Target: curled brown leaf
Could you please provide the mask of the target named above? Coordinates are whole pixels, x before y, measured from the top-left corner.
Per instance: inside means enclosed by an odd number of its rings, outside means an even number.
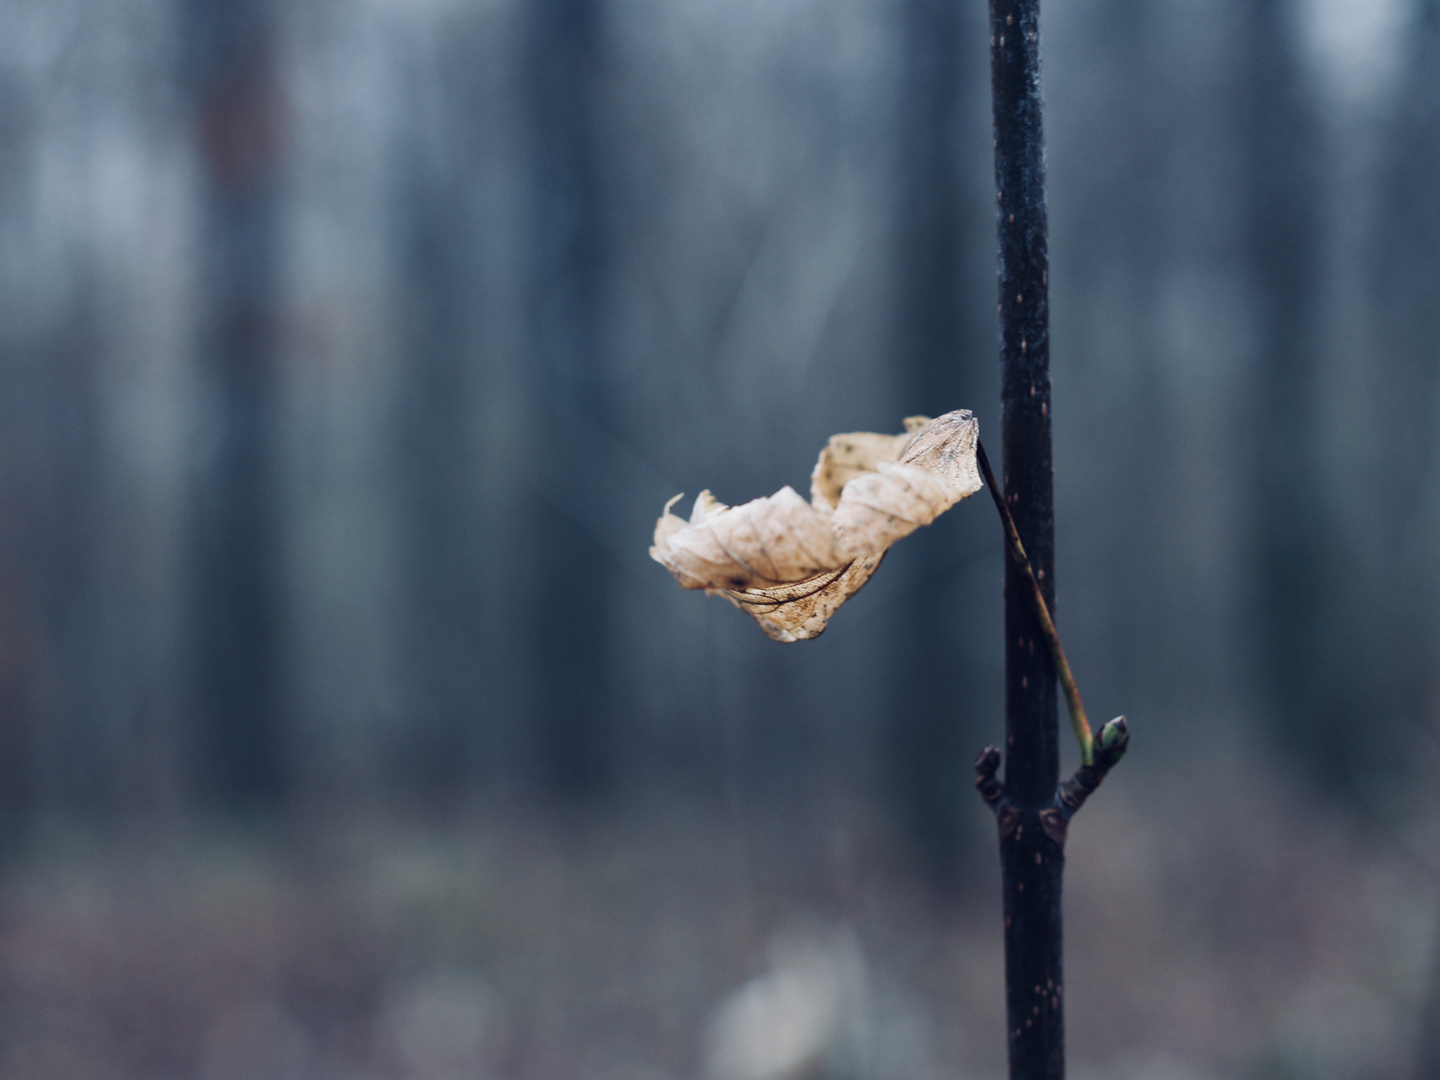
[[[770,638],[787,643],[819,636],[833,612],[870,579],[890,545],[981,488],[975,453],[979,425],[968,410],[957,410],[930,421],[921,416],[906,419],[906,433],[894,436],[865,432],[834,435],[822,450],[811,478],[812,502],[806,503],[791,487],[736,507],[726,507],[705,490],[696,500],[689,522],[669,512],[680,495],[669,502],[656,526],[650,556],[667,567],[683,587],[722,595],[753,616]]]

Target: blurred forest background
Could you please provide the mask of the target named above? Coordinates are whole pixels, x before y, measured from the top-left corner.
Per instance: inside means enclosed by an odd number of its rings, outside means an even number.
[[[707,487],[731,504],[807,481],[816,452],[833,431],[899,431],[902,416],[971,407],[997,445],[998,362],[986,10],[972,0],[0,0],[0,1077],[742,1080],[999,1077],[1005,1068],[994,826],[970,787],[972,754],[1001,733],[1001,529],[981,498],[904,542],[819,642],[779,647],[728,604],[681,591],[645,551],[664,500]],[[1123,1078],[1440,1076],[1440,484],[1440,2],[1433,0],[1070,0],[1045,10],[1060,630],[1094,716],[1129,715],[1134,749],[1071,830],[1068,929],[1071,1074]]]

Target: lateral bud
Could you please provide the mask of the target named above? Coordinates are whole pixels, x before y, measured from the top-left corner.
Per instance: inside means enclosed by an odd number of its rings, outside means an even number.
[[[1071,778],[1060,785],[1057,795],[1058,807],[1067,820],[1077,811],[1100,784],[1113,766],[1122,759],[1128,746],[1129,735],[1126,720],[1122,715],[1106,723],[1094,741],[1093,764],[1081,766]]]
[[[1094,757],[1096,766],[1103,771],[1107,771],[1120,761],[1128,748],[1129,735],[1127,722],[1124,716],[1119,716],[1106,723],[1102,728],[1095,742]]]
[[[977,756],[975,763],[976,776],[975,785],[984,802],[994,810],[1004,795],[1004,786],[995,776],[1001,762],[1001,752],[993,745],[984,748]]]

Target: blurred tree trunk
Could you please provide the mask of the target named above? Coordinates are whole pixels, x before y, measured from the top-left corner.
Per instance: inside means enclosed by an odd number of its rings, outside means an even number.
[[[1366,694],[1372,710],[1381,709],[1408,723],[1435,730],[1440,685],[1433,645],[1437,635],[1436,599],[1440,588],[1433,548],[1440,508],[1434,495],[1440,423],[1440,279],[1435,271],[1440,252],[1440,40],[1440,1],[1428,0],[1418,6],[1406,43],[1409,53],[1388,128],[1381,167],[1373,275],[1377,340],[1374,416],[1378,466],[1366,473],[1376,503],[1373,517],[1383,530],[1378,539],[1379,569],[1368,604],[1373,625],[1366,628]]]
[[[268,0],[189,0],[184,10],[184,39],[195,112],[203,195],[200,359],[203,431],[193,507],[193,639],[201,785],[204,796],[225,809],[266,809],[283,795],[285,775],[280,649],[281,561],[275,448],[277,333],[277,225],[281,135],[279,91],[275,75],[275,13]]]
[[[86,272],[65,309],[66,320],[37,351],[27,405],[34,413],[35,430],[29,433],[44,450],[31,473],[23,478],[18,509],[12,515],[21,545],[17,561],[26,571],[6,592],[17,587],[21,617],[10,643],[29,668],[17,684],[15,729],[6,728],[6,747],[23,755],[4,774],[16,790],[3,795],[21,828],[36,817],[100,819],[118,810],[114,746],[105,744],[98,722],[106,687],[98,667],[106,647],[99,603],[101,560],[96,537],[101,533],[100,412],[97,371],[104,342],[94,280]]]
[[[31,12],[41,36],[65,28],[63,59],[16,67],[14,61],[34,48],[23,34],[3,39],[5,76],[0,77],[0,224],[6,255],[0,306],[0,369],[8,411],[0,438],[0,822],[0,830],[21,832],[38,817],[104,827],[175,809],[182,770],[176,760],[173,557],[174,494],[167,473],[176,455],[136,452],[137,434],[149,449],[168,446],[175,419],[162,383],[179,357],[160,294],[171,273],[175,239],[146,229],[176,209],[149,198],[141,211],[135,193],[164,190],[159,178],[179,163],[168,133],[151,112],[174,88],[161,39],[116,43],[114,26],[40,5]],[[42,179],[40,163],[57,151],[66,158],[64,184]],[[119,184],[112,169],[118,159],[143,165]],[[136,423],[136,400],[146,401],[143,423]]]
[[[1108,533],[1102,589],[1087,602],[1086,617],[1101,623],[1113,656],[1125,658],[1125,684],[1147,697],[1177,697],[1175,672],[1194,662],[1170,653],[1174,612],[1186,603],[1176,588],[1184,579],[1185,546],[1174,543],[1175,509],[1171,500],[1156,495],[1171,490],[1186,449],[1175,439],[1177,415],[1167,392],[1167,369],[1176,363],[1165,326],[1165,292],[1173,278],[1179,215],[1171,171],[1177,133],[1194,125],[1184,113],[1190,103],[1166,81],[1163,40],[1169,11],[1151,0],[1104,0],[1090,9],[1084,44],[1087,92],[1096,95],[1091,110],[1102,121],[1086,126],[1082,175],[1072,172],[1065,193],[1071,206],[1084,206],[1086,236],[1067,242],[1066,283],[1075,313],[1070,326],[1099,328],[1096,340],[1067,342],[1067,355],[1089,366],[1076,372],[1076,397],[1067,399],[1070,409],[1085,416],[1085,432],[1105,432],[1103,439],[1083,436],[1090,475],[1124,475],[1124,483],[1108,492],[1110,511],[1085,525],[1092,538]]]
[[[1427,999],[1423,1003],[1418,1025],[1419,1042],[1415,1073],[1415,1080],[1440,1080],[1440,934],[1437,934]]]
[[[1254,466],[1252,521],[1256,581],[1253,624],[1257,635],[1259,675],[1281,739],[1290,752],[1308,756],[1324,782],[1344,783],[1346,715],[1336,715],[1342,701],[1331,649],[1330,606],[1333,551],[1320,474],[1318,289],[1321,281],[1319,135],[1312,106],[1302,81],[1289,5],[1283,0],[1248,0],[1241,6],[1245,23],[1236,101],[1242,154],[1243,248],[1254,308],[1254,395],[1248,415]]]
[[[968,355],[977,339],[989,339],[971,326],[965,302],[969,283],[963,258],[966,221],[977,215],[967,203],[957,144],[963,119],[965,86],[961,57],[962,7],[953,0],[907,0],[903,7],[903,48],[898,135],[897,275],[899,296],[896,337],[903,411],[933,415],[974,402],[991,386],[976,374],[978,355]],[[935,881],[947,889],[960,884],[964,816],[970,795],[954,783],[970,763],[974,726],[957,716],[955,703],[966,699],[967,677],[952,595],[935,580],[926,579],[908,595],[895,649],[896,707],[887,726],[893,790]],[[950,518],[910,538],[915,565],[946,568],[946,581],[957,565],[956,530]]]
[[[1440,247],[1440,129],[1440,0],[1426,0],[1417,6],[1406,42],[1411,53],[1398,86],[1382,160],[1375,241],[1373,299],[1379,335],[1375,431],[1384,468],[1369,471],[1382,529],[1379,577],[1367,667],[1371,708],[1429,730],[1415,778],[1425,804],[1433,784],[1440,677],[1434,661],[1437,579],[1433,553],[1437,507],[1434,495],[1440,386],[1440,281],[1434,272]],[[1420,1013],[1415,1080],[1440,1080],[1440,939],[1437,935],[1428,994]],[[1394,741],[1398,758],[1414,741],[1404,738]],[[1400,772],[1404,762],[1386,762]]]
[[[477,310],[486,300],[475,262],[485,240],[474,214],[474,109],[482,106],[471,91],[469,70],[479,49],[463,35],[440,50],[433,69],[414,77],[408,115],[426,119],[401,132],[399,202],[402,278],[406,286],[401,311],[400,476],[408,613],[403,642],[410,670],[409,693],[415,712],[402,727],[388,770],[409,798],[444,813],[478,780],[478,745],[495,718],[486,712],[484,620],[495,616],[484,601],[481,487],[477,464]]]
[[[607,251],[598,125],[603,11],[600,0],[533,0],[528,12],[525,72],[530,141],[531,263],[527,314],[534,362],[529,374],[536,469],[532,479],[534,515],[529,617],[534,635],[535,732],[541,783],[550,794],[564,801],[595,796],[605,785],[612,739],[607,666],[607,587],[612,561],[578,513],[584,491],[604,481],[603,438],[608,423],[607,364],[601,310]]]

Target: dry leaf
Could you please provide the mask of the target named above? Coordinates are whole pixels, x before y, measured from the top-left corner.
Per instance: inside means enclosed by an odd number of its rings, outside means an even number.
[[[812,476],[810,504],[788,486],[773,495],[735,507],[726,507],[705,490],[697,499],[689,522],[669,512],[680,495],[668,502],[656,526],[650,556],[667,567],[683,587],[722,595],[754,617],[770,638],[787,643],[819,636],[833,612],[868,581],[891,544],[982,487],[975,459],[978,425],[969,410],[957,410],[930,421],[921,416],[906,419],[906,433],[894,436],[863,432],[835,435],[821,452]]]

